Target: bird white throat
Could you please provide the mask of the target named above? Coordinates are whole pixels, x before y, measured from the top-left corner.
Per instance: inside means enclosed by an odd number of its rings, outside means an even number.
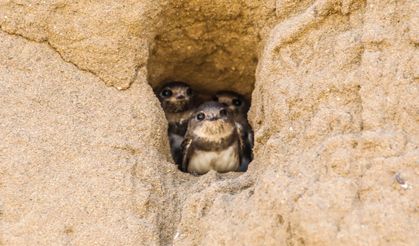
[[[238,155],[238,143],[236,142],[224,150],[218,151],[208,151],[196,150],[191,157],[188,168],[188,172],[194,173],[201,174],[207,173],[208,171],[213,170],[220,172],[228,172],[232,170],[237,170],[240,163],[240,159]]]

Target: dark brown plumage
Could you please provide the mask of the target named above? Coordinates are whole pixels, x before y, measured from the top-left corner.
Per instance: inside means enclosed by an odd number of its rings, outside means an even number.
[[[252,153],[253,143],[253,132],[251,127],[247,119],[247,113],[249,109],[249,104],[247,100],[241,95],[237,93],[230,91],[219,91],[214,95],[214,100],[227,106],[233,114],[234,121],[236,122],[238,128],[241,133],[241,138],[244,145],[240,168],[240,171],[246,171],[250,162],[253,157]]]
[[[158,91],[157,95],[160,101],[168,122],[168,132],[172,156],[176,164],[180,165],[182,160],[181,145],[186,132],[189,119],[194,112],[195,104],[195,93],[190,86],[183,82],[174,81],[166,84]]]

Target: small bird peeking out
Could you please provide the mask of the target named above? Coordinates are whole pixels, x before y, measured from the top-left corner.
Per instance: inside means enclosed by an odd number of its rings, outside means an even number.
[[[237,93],[230,91],[218,91],[214,96],[213,100],[218,102],[228,107],[231,112],[233,113],[233,117],[237,128],[240,129],[241,134],[240,136],[244,146],[243,152],[241,156],[241,162],[240,166],[239,171],[247,171],[249,163],[253,158],[252,150],[254,142],[254,136],[253,131],[247,119],[247,113],[249,109],[249,104],[247,100],[241,95]]]
[[[200,175],[209,172],[211,169],[221,173],[238,170],[241,160],[241,155],[243,151],[243,147],[240,130],[236,126],[232,112],[225,106],[217,102],[210,101],[202,104],[195,112],[189,122],[185,138],[182,144],[183,159],[181,167],[182,171]]]
[[[183,82],[174,81],[166,84],[159,90],[157,94],[168,122],[168,133],[172,157],[177,165],[182,164],[182,151],[181,147],[187,128],[189,119],[193,113],[195,108],[195,93],[189,85]]]

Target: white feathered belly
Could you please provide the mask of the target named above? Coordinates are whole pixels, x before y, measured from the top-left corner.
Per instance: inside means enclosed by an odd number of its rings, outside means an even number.
[[[223,172],[236,171],[240,163],[239,155],[238,150],[238,144],[236,143],[226,149],[221,151],[207,151],[195,150],[189,162],[188,168],[188,172],[200,174],[204,174],[211,170],[214,170],[218,172]]]

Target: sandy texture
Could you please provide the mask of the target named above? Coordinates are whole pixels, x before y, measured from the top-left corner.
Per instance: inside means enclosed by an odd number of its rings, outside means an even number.
[[[419,41],[418,3],[414,1],[307,0],[225,1],[134,1],[9,1],[0,3],[0,245],[416,245],[419,241],[419,149],[419,57],[417,48]],[[187,79],[195,88],[205,90],[234,89],[248,95],[253,91],[249,119],[255,131],[255,158],[247,173],[218,174],[213,172],[197,177],[178,172],[169,157],[164,115],[151,89],[166,79]]]
[[[148,54],[147,43],[149,34],[152,30],[152,23],[158,13],[158,5],[152,1],[141,1],[137,0],[121,1],[104,0],[86,1],[52,0],[10,1],[0,1],[0,25],[2,30],[24,36],[32,40],[48,42],[51,46],[59,52],[63,59],[74,64],[81,69],[89,71],[96,75],[108,85],[112,85],[123,89],[128,87],[135,80],[138,70],[145,66]],[[146,22],[149,25],[141,25]]]
[[[155,224],[158,208],[149,208],[152,195],[159,193],[160,179],[151,173],[164,163],[166,151],[158,152],[166,149],[164,122],[157,101],[148,85],[140,81],[127,92],[119,92],[113,88],[107,88],[96,78],[63,61],[57,53],[44,44],[38,44],[8,35],[2,32],[0,38],[1,110],[0,152],[1,196],[1,239],[4,245],[23,245],[82,244],[121,245],[134,244],[140,240],[156,241],[158,237],[158,229]],[[143,107],[141,98],[149,101],[149,107]]]
[[[157,85],[162,81],[176,79],[191,83],[202,92],[213,92],[227,88],[249,96],[253,90],[255,79],[255,71],[258,61],[258,52],[261,46],[261,40],[268,32],[273,21],[274,11],[274,2],[261,4],[251,0],[218,1],[208,0],[182,1],[168,1],[162,8],[162,17],[158,25],[151,51],[150,59],[147,66],[149,74],[149,83],[153,86]]]

